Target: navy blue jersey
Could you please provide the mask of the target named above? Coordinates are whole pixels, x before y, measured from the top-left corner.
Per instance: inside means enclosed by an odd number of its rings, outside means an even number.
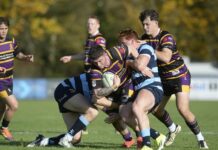
[[[160,78],[158,73],[158,69],[156,61],[156,55],[153,48],[147,44],[142,44],[138,49],[139,56],[140,55],[148,55],[146,56],[150,57],[149,63],[147,65],[152,71],[154,75],[155,76],[150,78],[145,76],[141,73],[134,70],[133,69],[132,77],[134,85],[134,87],[136,91],[141,89],[147,86],[150,86],[155,87],[161,90],[162,90],[162,87]]]
[[[77,76],[66,79],[59,84],[56,88],[54,94],[55,100],[57,101],[59,108],[59,109],[61,113],[69,112],[71,111],[67,109],[63,106],[65,102],[69,100],[69,99],[75,95],[80,94],[81,94],[86,98],[87,102],[91,104],[93,102],[91,101],[92,95],[92,88],[89,75],[85,73],[84,73]]]

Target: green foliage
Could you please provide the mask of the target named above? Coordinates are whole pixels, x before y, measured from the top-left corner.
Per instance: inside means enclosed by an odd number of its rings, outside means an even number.
[[[192,61],[210,61],[217,66],[218,62],[218,45],[215,43],[218,38],[218,23],[217,25],[218,12],[216,6],[218,5],[218,1],[200,0],[141,0],[82,0],[45,0],[41,1],[37,0],[0,0],[0,16],[5,16],[9,17],[11,22],[10,33],[16,36],[21,45],[25,50],[25,52],[32,53],[36,56],[36,63],[27,67],[32,71],[27,73],[27,76],[36,77],[40,76],[47,77],[52,77],[67,76],[81,72],[83,69],[82,61],[77,67],[74,60],[70,65],[61,64],[58,59],[64,55],[68,55],[76,53],[83,52],[85,39],[86,39],[87,35],[86,23],[88,16],[95,14],[100,18],[101,24],[101,30],[108,42],[108,47],[112,46],[117,43],[117,36],[120,30],[127,27],[130,27],[136,30],[140,35],[144,32],[138,17],[140,12],[145,9],[156,9],[160,14],[160,26],[165,30],[167,30],[173,34],[177,40],[177,44],[182,53],[190,57]],[[23,72],[18,69],[16,71],[16,76],[23,76]],[[23,63],[18,63],[17,66],[23,65]],[[32,66],[36,69],[30,69]]]

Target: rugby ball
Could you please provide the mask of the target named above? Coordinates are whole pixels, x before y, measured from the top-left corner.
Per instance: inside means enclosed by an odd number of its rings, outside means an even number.
[[[102,77],[103,85],[105,87],[111,87],[113,84],[114,74],[111,72],[105,72]]]

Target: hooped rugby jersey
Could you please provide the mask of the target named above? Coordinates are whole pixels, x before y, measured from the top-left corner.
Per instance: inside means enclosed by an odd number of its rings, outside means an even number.
[[[160,31],[160,33],[154,38],[150,37],[152,36],[146,35],[147,34],[142,35],[142,40],[144,40],[156,50],[160,51],[164,48],[167,48],[171,50],[172,51],[172,55],[171,59],[169,63],[165,63],[159,60],[157,60],[158,67],[160,76],[162,80],[166,80],[178,78],[182,76],[188,72],[187,66],[184,64],[184,60],[183,59],[179,53],[178,48],[177,50],[176,42],[173,37],[169,32],[165,31]]]
[[[132,73],[132,79],[134,84],[134,88],[136,91],[142,89],[144,87],[150,86],[155,87],[161,90],[162,90],[162,86],[160,78],[158,73],[158,69],[156,59],[156,55],[153,48],[149,45],[146,43],[144,44],[142,44],[138,49],[138,51],[139,55],[143,55],[149,57],[150,59],[147,65],[152,71],[154,76],[153,77],[149,77],[145,76],[140,72],[133,70]]]
[[[14,58],[20,51],[20,50],[15,39],[10,37],[6,37],[6,40],[4,42],[0,43],[0,66],[6,68],[6,73],[4,74],[0,74],[0,92],[5,86],[9,86],[12,85],[13,81],[13,74],[14,62]]]
[[[109,49],[110,50],[105,50],[105,51],[108,55],[111,61],[111,63],[110,67],[106,68],[103,70],[98,69],[93,67],[90,73],[92,82],[94,88],[103,87],[102,84],[102,76],[104,72],[111,72],[119,76],[121,80],[121,84],[120,87],[124,86],[127,80],[131,79],[130,73],[129,69],[127,69],[125,60],[127,59],[128,55],[128,50],[127,46],[123,45],[118,45],[120,46],[115,46]]]
[[[98,34],[94,36],[89,36],[86,41],[85,46],[85,51],[84,49],[85,54],[84,65],[85,72],[90,72],[91,66],[89,55],[89,54],[91,47],[96,46],[94,45],[99,45],[105,48],[106,46],[106,41],[104,37],[103,38],[102,34],[98,33],[100,34]]]

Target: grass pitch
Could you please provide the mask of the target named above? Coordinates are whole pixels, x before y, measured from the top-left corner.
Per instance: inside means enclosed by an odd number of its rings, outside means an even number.
[[[58,110],[56,103],[52,100],[46,100],[44,101],[20,101],[20,107],[11,123],[10,128],[15,138],[15,142],[8,142],[4,140],[2,136],[0,136],[0,150],[25,150],[29,149],[44,150],[58,150],[64,148],[58,147],[47,147],[25,148],[26,144],[35,139],[35,138],[39,133],[48,136],[55,136],[66,131],[66,129]],[[105,116],[102,112],[98,117],[88,128],[89,134],[83,136],[82,141],[79,146],[73,149],[84,150],[102,150],[106,149],[111,150],[122,150],[121,145],[123,141],[120,135],[116,134],[114,130],[111,125],[105,124],[103,120]],[[218,106],[218,102],[206,101],[192,101],[190,106],[192,111],[196,116],[202,131],[204,135],[209,146],[210,150],[218,150],[218,144],[216,140],[218,139],[218,115],[217,110]],[[177,137],[175,143],[169,147],[165,148],[167,150],[193,150],[198,149],[196,140],[194,135],[189,130],[181,117],[178,113],[176,109],[175,102],[173,101],[168,104],[167,109],[174,121],[182,126],[182,131]],[[155,128],[165,134],[167,133],[167,130],[163,124],[161,123],[150,114],[151,122],[151,126]],[[154,149],[158,148],[153,143]],[[136,149],[135,145],[134,147],[130,149]]]

